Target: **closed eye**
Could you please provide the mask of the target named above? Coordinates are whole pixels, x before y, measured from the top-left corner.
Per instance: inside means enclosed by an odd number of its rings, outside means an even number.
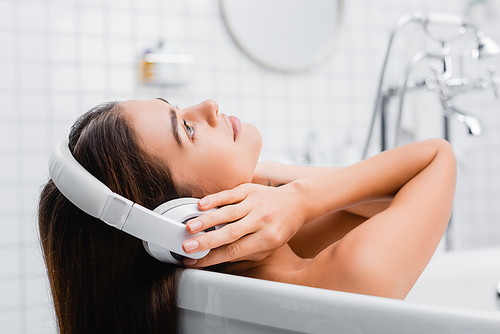
[[[183,124],[186,129],[187,132],[190,138],[193,140],[195,135],[195,130],[194,126],[189,125],[186,121],[187,120],[183,120]]]

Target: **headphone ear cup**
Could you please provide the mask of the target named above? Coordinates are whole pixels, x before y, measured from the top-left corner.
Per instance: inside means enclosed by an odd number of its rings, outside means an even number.
[[[172,200],[162,204],[152,211],[167,217],[174,220],[185,224],[191,219],[202,215],[206,213],[214,211],[215,209],[204,211],[200,211],[198,208],[198,203],[199,199],[193,198],[177,198],[179,199]]]
[[[152,211],[176,221],[186,224],[191,219],[209,212],[215,211],[215,209],[204,211],[200,211],[198,208],[198,203],[199,199],[193,198],[179,198],[162,204]],[[169,250],[147,242],[143,241],[144,248],[150,255],[162,262],[178,264],[182,264],[182,260],[184,257]],[[178,241],[182,242],[183,240]]]
[[[158,260],[165,263],[181,264],[182,262],[182,256],[168,250],[164,248],[158,246],[154,244],[143,241],[143,246],[148,254]]]

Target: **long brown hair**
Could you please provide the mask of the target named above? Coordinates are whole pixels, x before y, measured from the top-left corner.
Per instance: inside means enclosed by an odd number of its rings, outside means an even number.
[[[150,257],[142,247],[141,241],[111,227],[81,211],[62,195],[51,179],[43,188],[40,198],[38,217],[41,241],[60,333],[177,333],[178,317],[176,287],[181,268],[160,262]],[[168,169],[141,150],[123,112],[124,105],[120,102],[110,102],[97,106],[78,119],[70,131],[69,146],[74,157],[81,165],[113,191],[139,204],[151,209],[173,198],[187,195],[176,189]]]

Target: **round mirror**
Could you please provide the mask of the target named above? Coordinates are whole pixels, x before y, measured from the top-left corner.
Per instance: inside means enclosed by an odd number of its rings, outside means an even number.
[[[340,23],[343,4],[341,0],[220,0],[223,18],[230,33],[236,42],[244,52],[257,62],[274,70],[287,71],[303,70],[313,65],[326,57],[332,49],[336,33]]]

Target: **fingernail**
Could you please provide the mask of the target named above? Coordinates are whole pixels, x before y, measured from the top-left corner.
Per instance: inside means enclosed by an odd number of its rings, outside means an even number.
[[[184,258],[183,261],[184,265],[188,266],[192,266],[196,264],[198,260],[189,258]]]
[[[193,222],[189,225],[189,226],[191,230],[191,231],[195,231],[201,228],[202,226],[202,222],[198,220]]]
[[[188,252],[194,250],[199,247],[199,242],[195,240],[189,240],[184,243],[184,248],[186,252]]]
[[[205,198],[203,200],[202,198],[199,202],[199,205],[202,206],[206,206],[209,202],[209,200]]]

